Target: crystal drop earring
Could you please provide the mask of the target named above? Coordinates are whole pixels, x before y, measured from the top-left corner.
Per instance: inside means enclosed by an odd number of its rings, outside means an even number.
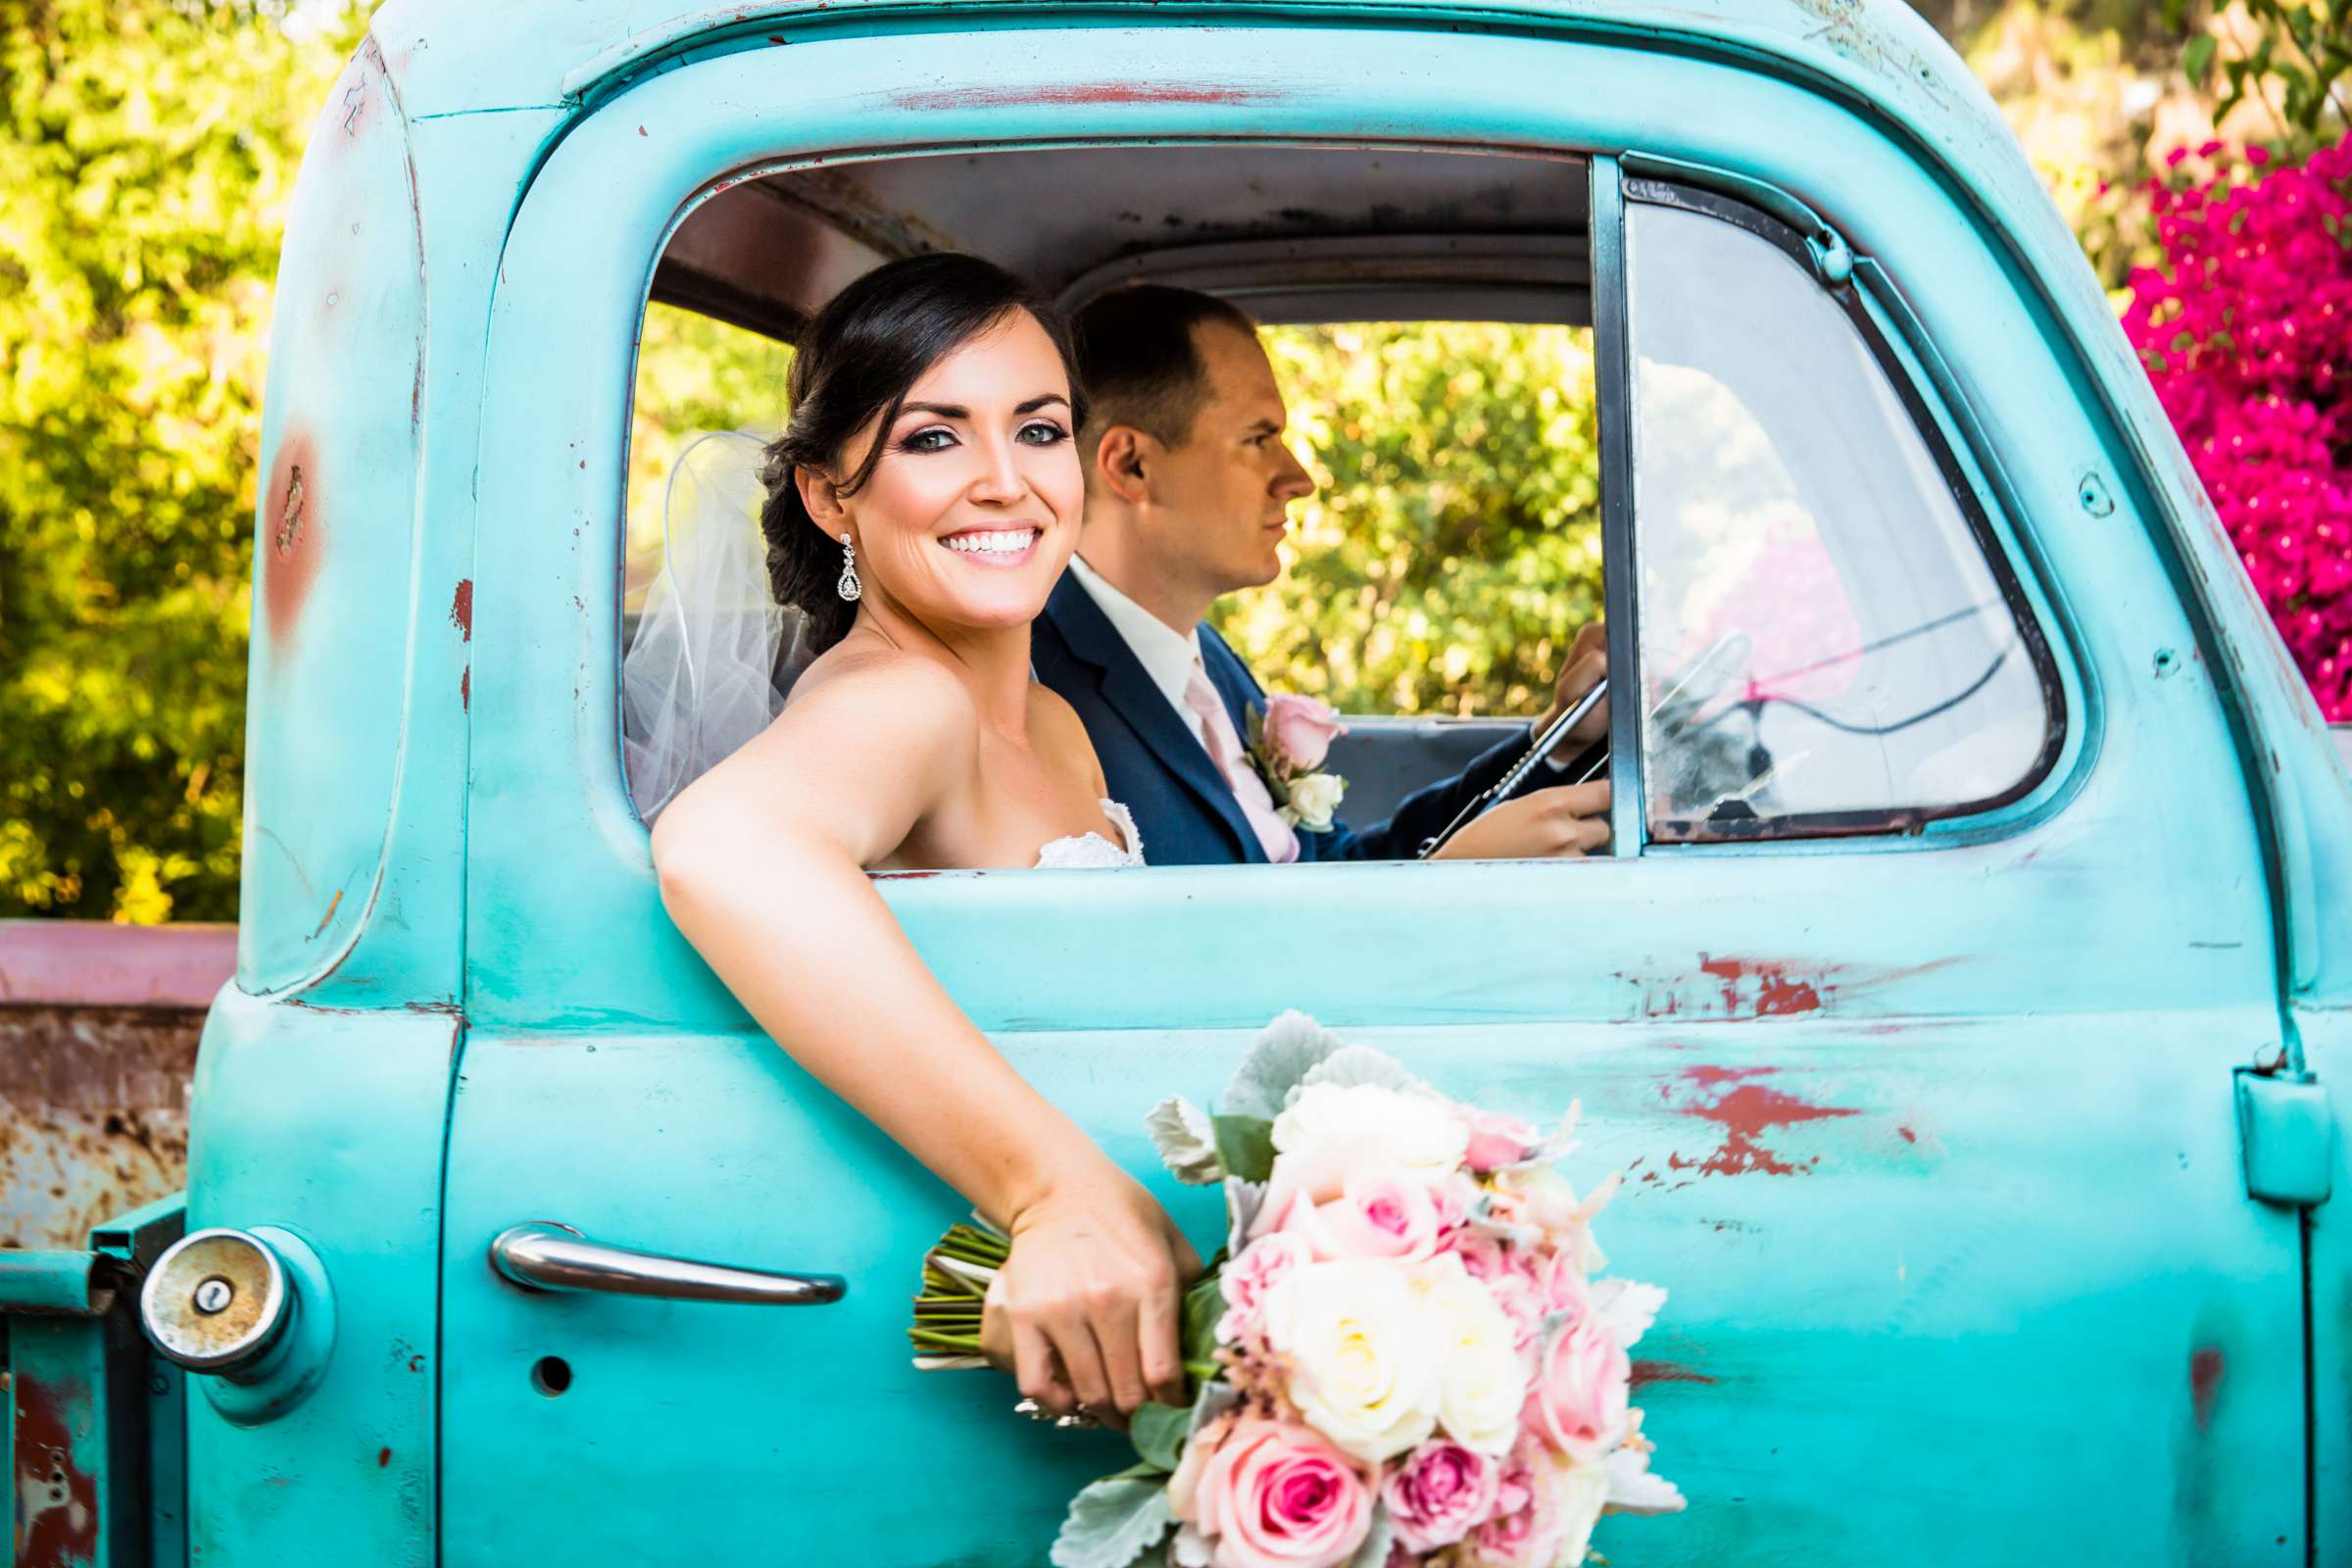
[[[861,584],[856,568],[855,547],[850,534],[844,531],[841,538],[844,549],[844,563],[837,586],[838,597],[844,601],[855,602],[861,597]]]

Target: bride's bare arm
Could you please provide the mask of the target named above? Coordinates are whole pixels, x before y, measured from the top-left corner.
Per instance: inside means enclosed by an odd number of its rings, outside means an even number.
[[[1016,1239],[996,1297],[1022,1390],[1055,1411],[1079,1402],[1126,1414],[1152,1396],[1180,1403],[1183,1385],[1174,1312],[1176,1284],[1198,1261],[1152,1199],[1009,1065],[933,978],[861,868],[894,850],[973,763],[977,729],[968,695],[950,673],[926,662],[881,654],[825,671],[822,685],[799,697],[764,734],[683,791],[657,821],[652,843],[664,905],[683,933],[762,1027],[805,1066]]]

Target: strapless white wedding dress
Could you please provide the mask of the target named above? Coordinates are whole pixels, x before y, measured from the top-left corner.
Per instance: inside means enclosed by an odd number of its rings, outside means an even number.
[[[1099,803],[1104,813],[1124,841],[1124,847],[1096,832],[1056,839],[1041,848],[1036,868],[1118,868],[1145,865],[1142,842],[1130,812],[1121,803],[1103,799]]]

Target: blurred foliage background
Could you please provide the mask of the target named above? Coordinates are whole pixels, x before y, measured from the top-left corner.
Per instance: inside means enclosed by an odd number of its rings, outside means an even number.
[[[0,914],[57,913],[142,920],[235,917],[252,529],[266,335],[282,218],[309,126],[363,28],[356,16],[142,0],[0,0]]]
[[[364,10],[333,0],[0,0],[0,911],[124,919],[233,918],[261,364],[279,229],[304,142],[332,77],[364,32]],[[1356,711],[1530,712],[1568,635],[1600,605],[1590,332],[1425,322],[1269,332],[1302,450],[1324,486],[1296,528],[1284,579],[1221,607],[1222,626],[1272,686],[1315,693]],[[1965,56],[2010,119],[2118,304],[2132,268],[2157,260],[2147,186],[2172,151],[2221,141],[2290,157],[2342,137],[2352,5],[2244,0],[1914,0]],[[641,577],[657,543],[668,457],[688,430],[779,422],[787,349],[660,306],[645,322],[630,482],[631,575]]]

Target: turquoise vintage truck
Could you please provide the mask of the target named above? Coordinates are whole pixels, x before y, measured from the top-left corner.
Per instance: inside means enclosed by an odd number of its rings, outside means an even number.
[[[1992,107],[1932,31],[1892,0],[836,0],[716,6],[389,0],[332,94],[304,162],[281,265],[263,452],[240,955],[202,1042],[186,1197],[121,1218],[75,1251],[12,1254],[1,1268],[18,1564],[1037,1563],[1077,1482],[1119,1465],[1117,1439],[1013,1421],[1004,1381],[914,1374],[902,1336],[917,1253],[963,1206],[760,1036],[665,920],[620,760],[623,493],[638,328],[650,297],[783,340],[841,283],[887,257],[956,246],[1028,270],[1070,303],[1140,277],[1220,291],[1272,322],[1452,319],[1567,323],[1591,334],[1613,684],[1613,851],[1582,862],[1350,864],[897,876],[885,893],[962,1005],[1205,1239],[1215,1200],[1159,1177],[1140,1118],[1161,1093],[1209,1094],[1256,1029],[1289,1006],[1397,1054],[1452,1094],[1534,1112],[1582,1097],[1588,1167],[1628,1174],[1604,1234],[1616,1266],[1673,1291],[1636,1376],[1687,1513],[1597,1539],[1618,1564],[2352,1564],[2352,1228],[2332,1087],[2352,1071],[2352,786],[2085,264]],[[1368,717],[1344,767],[1363,779],[1424,777],[1493,726]]]

